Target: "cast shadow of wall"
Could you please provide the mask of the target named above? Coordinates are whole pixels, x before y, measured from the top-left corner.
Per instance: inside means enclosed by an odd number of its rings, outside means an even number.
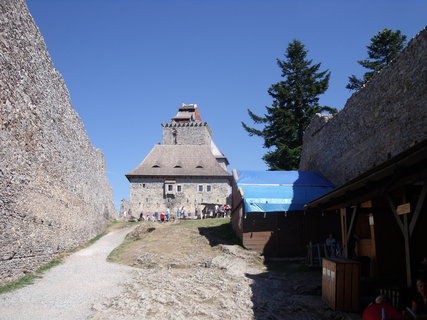
[[[335,319],[331,312],[321,300],[321,273],[320,268],[310,268],[304,265],[304,261],[300,259],[276,260],[266,259],[264,262],[264,271],[259,273],[253,274],[246,273],[245,277],[251,281],[250,285],[252,293],[251,300],[253,307],[254,319],[308,319],[312,320],[319,319]],[[199,228],[199,233],[207,239],[212,247],[219,245],[241,245],[241,241],[235,236],[230,223],[212,227],[205,227]]]

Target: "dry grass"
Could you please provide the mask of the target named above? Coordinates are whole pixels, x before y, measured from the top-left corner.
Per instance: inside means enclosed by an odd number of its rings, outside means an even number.
[[[234,236],[227,228],[232,228],[228,219],[206,219],[204,220],[188,220],[177,223],[165,223],[143,222],[132,232],[127,236],[124,242],[109,255],[108,261],[119,263],[142,268],[150,268],[160,266],[176,268],[187,268],[202,264],[220,254],[220,250],[211,244],[207,237],[201,234],[208,230],[212,231],[219,238],[223,237],[225,242],[230,243]]]

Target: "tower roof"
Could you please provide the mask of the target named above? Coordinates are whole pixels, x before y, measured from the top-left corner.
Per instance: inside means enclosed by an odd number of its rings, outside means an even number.
[[[185,105],[187,104],[182,104],[178,111],[178,113],[170,120],[173,122],[187,122],[202,121],[198,108],[198,104],[191,104]]]
[[[125,175],[127,178],[148,176],[185,176],[189,177],[193,176],[216,177],[231,177],[231,174],[226,171],[217,161],[211,150],[211,147],[207,145],[155,145],[143,161],[132,171]]]

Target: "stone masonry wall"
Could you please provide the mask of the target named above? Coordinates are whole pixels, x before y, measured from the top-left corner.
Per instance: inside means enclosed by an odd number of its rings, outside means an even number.
[[[368,84],[350,97],[344,108],[333,117],[329,116],[316,115],[305,133],[302,156],[300,164],[300,170],[313,170],[318,171],[336,185],[339,186],[396,155],[420,141],[427,139],[427,29],[424,29],[413,39],[409,43],[407,47],[399,56],[380,72],[376,74]]]
[[[192,122],[188,123],[180,123],[162,124],[163,129],[162,136],[163,134],[162,144],[167,145],[210,145],[212,133],[207,123],[205,122]],[[176,131],[176,144],[175,142],[175,138],[172,131]]]
[[[151,213],[165,211],[168,207],[172,212],[176,212],[178,208],[184,206],[190,212],[195,213],[195,204],[206,203],[213,203],[226,204],[227,198],[231,192],[230,187],[229,180],[222,178],[175,178],[174,192],[173,196],[166,196],[164,191],[165,179],[159,178],[134,178],[131,182],[130,196],[131,210],[133,215],[139,217],[141,211],[145,213],[149,212]],[[182,187],[182,191],[177,193],[176,189],[177,184]],[[198,185],[203,185],[203,192],[198,192]],[[211,193],[206,191],[207,184],[212,187]],[[203,209],[203,206],[199,206],[199,210]]]
[[[91,145],[79,116],[72,107],[67,89],[60,74],[54,69],[43,39],[23,0],[0,1],[0,186],[0,285],[16,279],[50,261],[59,253],[85,242],[99,233],[116,214],[113,204],[112,191],[105,174],[105,163],[102,152]]]

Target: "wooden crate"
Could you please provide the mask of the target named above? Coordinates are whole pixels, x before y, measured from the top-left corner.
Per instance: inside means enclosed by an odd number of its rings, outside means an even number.
[[[360,263],[355,261],[341,258],[323,258],[322,263],[322,298],[333,310],[347,312],[358,312],[360,307],[359,302],[360,270]]]

